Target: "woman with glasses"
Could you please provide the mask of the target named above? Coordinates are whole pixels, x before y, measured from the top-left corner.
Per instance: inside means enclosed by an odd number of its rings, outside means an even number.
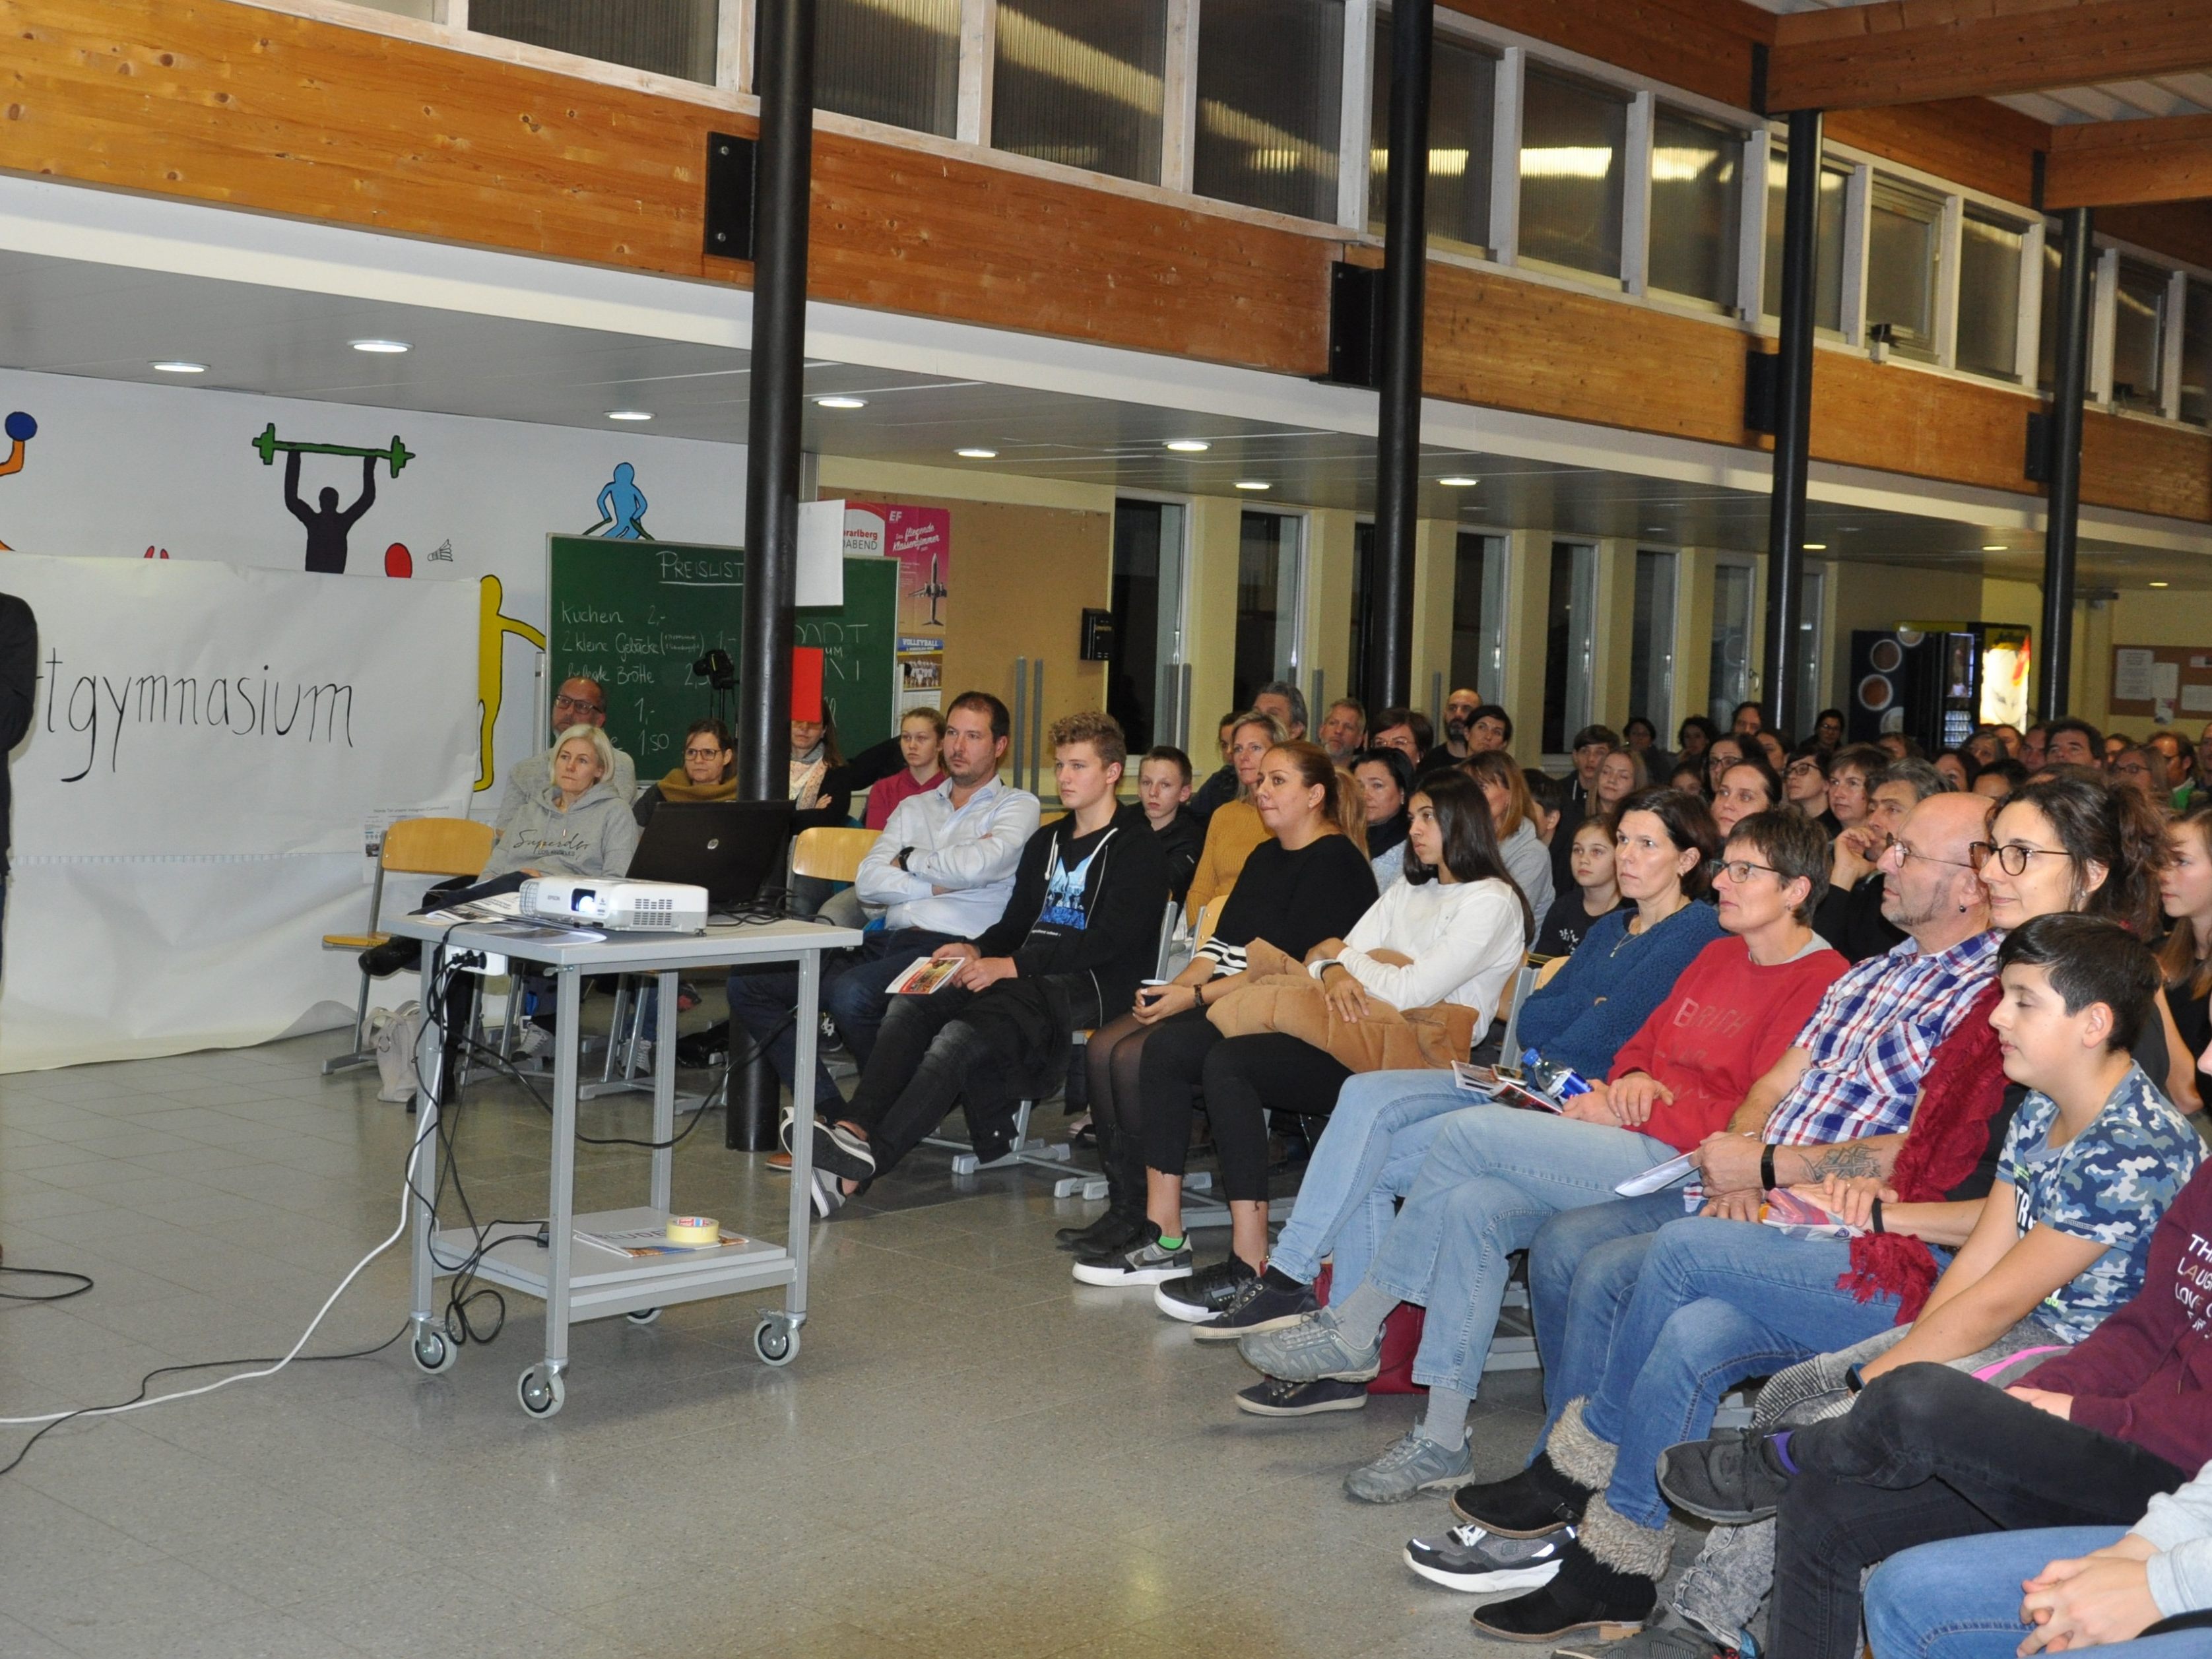
[[[1791,751],[1782,773],[1783,805],[1820,824],[1825,833],[1833,836],[1842,828],[1829,811],[1828,799],[1830,752],[1815,739],[1808,739]]]
[[[1729,768],[1741,763],[1750,750],[1748,740],[1736,733],[1717,736],[1708,746],[1703,757],[1706,781],[1705,790],[1709,801],[1717,794],[1722,777]]]
[[[734,739],[720,720],[709,717],[693,723],[684,734],[681,764],[640,793],[633,811],[638,824],[643,828],[663,799],[681,802],[714,802],[734,800],[736,794]]]

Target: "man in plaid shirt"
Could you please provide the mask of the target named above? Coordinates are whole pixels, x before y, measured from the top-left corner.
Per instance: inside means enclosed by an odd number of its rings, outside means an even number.
[[[1909,936],[1895,951],[1858,964],[1832,986],[1795,1044],[1750,1092],[1727,1130],[1707,1139],[1698,1153],[1705,1191],[1687,1199],[1677,1189],[1560,1213],[1539,1231],[1529,1254],[1532,1299],[1551,1414],[1538,1458],[1510,1481],[1462,1488],[1453,1504],[1462,1519],[1510,1536],[1577,1522],[1577,1538],[1560,1550],[1561,1572],[1538,1591],[1481,1609],[1477,1626],[1495,1634],[1527,1638],[1557,1636],[1598,1624],[1636,1624],[1649,1613],[1667,1565],[1666,1507],[1653,1482],[1653,1457],[1615,1457],[1620,1425],[1599,1433],[1583,1421],[1582,1405],[1605,1383],[1609,1362],[1639,1370],[1646,1356],[1611,1352],[1658,1230],[1692,1210],[1755,1222],[1765,1188],[1843,1176],[1887,1176],[1893,1164],[1934,1054],[1992,980],[1999,941],[1966,850],[1987,824],[1986,800],[1945,793],[1916,807],[1884,858],[1883,915]],[[1686,1423],[1705,1432],[1723,1380],[1744,1375],[1741,1323],[1717,1315],[1699,1363],[1684,1367],[1685,1396],[1651,1428],[1662,1440]]]

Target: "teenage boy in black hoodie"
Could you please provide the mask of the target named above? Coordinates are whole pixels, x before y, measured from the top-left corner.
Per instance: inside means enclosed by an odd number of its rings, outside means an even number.
[[[1075,1030],[1095,1027],[1133,1004],[1139,981],[1153,970],[1169,884],[1164,854],[1139,805],[1118,806],[1115,793],[1127,759],[1124,733],[1111,715],[1092,711],[1064,718],[1053,726],[1056,784],[1067,816],[1037,830],[1025,845],[1002,919],[975,940],[940,945],[934,957],[962,963],[952,978],[931,994],[896,995],[849,1106],[836,1122],[815,1122],[816,1206],[824,1215],[920,1144],[964,1096],[969,1122],[986,1134],[1008,1122],[1019,1099],[1043,1093],[1066,1075],[1068,1046]]]

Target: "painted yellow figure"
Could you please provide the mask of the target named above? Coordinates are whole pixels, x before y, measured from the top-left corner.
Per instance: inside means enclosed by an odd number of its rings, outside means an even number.
[[[523,637],[542,652],[546,648],[546,635],[534,626],[501,614],[503,587],[498,576],[487,574],[480,580],[479,633],[480,754],[479,773],[473,789],[478,793],[491,788],[496,780],[493,754],[494,732],[503,701],[503,637],[510,633]]]

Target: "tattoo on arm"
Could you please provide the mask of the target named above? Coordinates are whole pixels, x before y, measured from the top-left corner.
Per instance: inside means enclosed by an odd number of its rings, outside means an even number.
[[[1872,1176],[1878,1176],[1884,1173],[1874,1149],[1847,1144],[1814,1151],[1800,1152],[1804,1182],[1817,1182],[1832,1176],[1845,1178]]]

